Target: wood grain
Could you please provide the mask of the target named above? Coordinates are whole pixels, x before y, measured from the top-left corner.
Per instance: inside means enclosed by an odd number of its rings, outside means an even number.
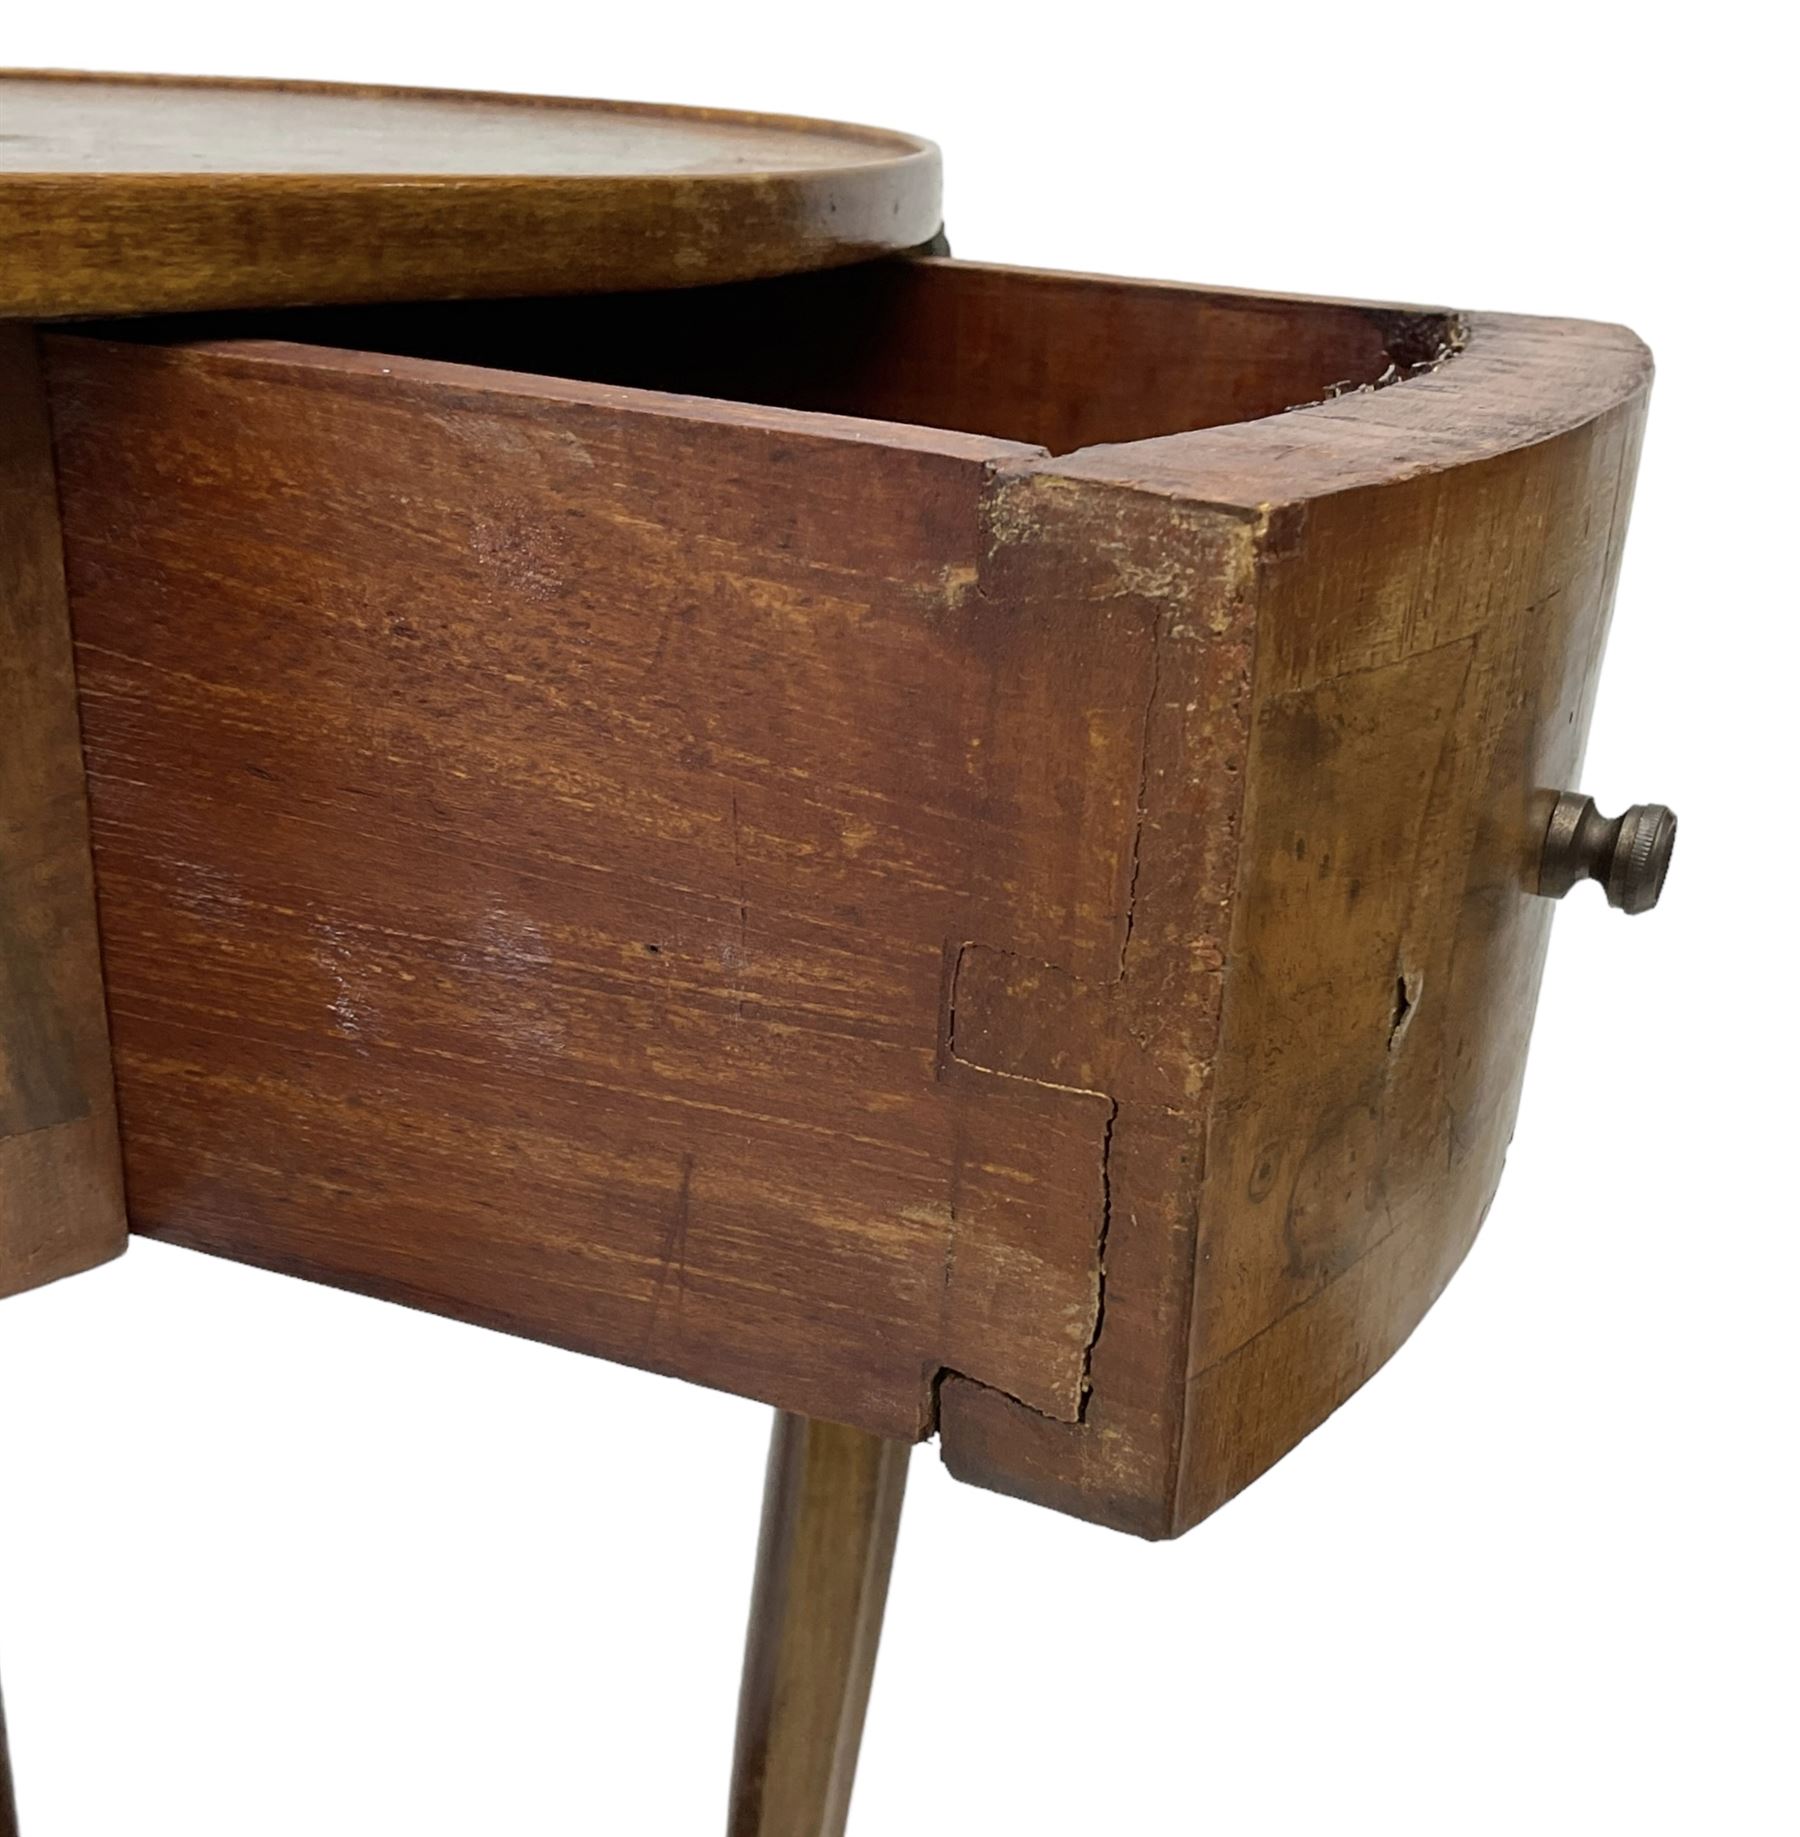
[[[740,1707],[728,1826],[731,1837],[843,1837],[899,1529],[910,1446],[847,1428],[778,1412],[772,1435]]]
[[[53,467],[35,338],[29,329],[0,325],[0,1297],[39,1285],[108,1259],[124,1248],[126,1224],[89,852],[88,823]]]
[[[1510,1129],[1551,909],[1526,891],[1542,791],[1574,780],[1609,610],[1650,369],[1640,344],[1613,328],[1242,296],[931,262],[788,284],[754,310],[795,337],[855,323],[809,385],[797,356],[723,358],[746,292],[707,289],[663,327],[596,307],[371,317],[373,354],[297,342],[353,323],[278,320],[287,342],[171,332],[48,341],[134,1222],[151,1233],[664,1370],[895,1439],[939,1429],[958,1475],[1151,1536],[1179,1532],[1279,1458],[1396,1349],[1457,1264],[1488,1205]],[[1095,360],[1124,325],[1154,344],[1161,390]],[[763,405],[625,386],[624,379],[769,393]],[[964,346],[980,357],[940,389],[925,354]],[[966,382],[961,431],[925,425]]]
[[[910,1438],[929,1426],[934,1374],[947,1363],[1072,1419],[1094,1310],[1104,1102],[939,1065],[946,941],[996,931],[1101,975],[1120,950],[1149,649],[1100,623],[1026,615],[976,593],[983,482],[999,443],[872,429],[295,347],[143,348],[51,340],[106,945],[137,1228],[430,1305]]]
[[[1269,420],[1075,456],[1066,488],[1143,494],[1240,531],[1239,565],[1198,583],[1192,610],[1228,645],[1245,633],[1232,725],[1214,740],[1243,789],[1228,826],[1236,863],[1223,904],[1137,904],[1139,930],[1185,933],[1219,997],[1210,1040],[1187,1049],[1204,1097],[1177,1175],[1125,1166],[1114,1175],[1103,1335],[1094,1349],[1092,1406],[1077,1429],[1056,1429],[975,1385],[944,1387],[945,1456],[962,1475],[1157,1536],[1185,1530],[1267,1469],[1394,1353],[1455,1271],[1488,1209],[1512,1130],[1552,908],[1529,895],[1547,788],[1576,782],[1619,565],[1650,377],[1648,353],[1619,328],[1472,316],[1455,359],[1414,380]]]
[[[953,430],[1044,447],[1056,453],[1258,418],[1408,374],[1439,357],[1452,333],[1452,316],[1436,309],[1300,299],[1180,285],[1137,286],[1099,277],[931,259],[907,259],[739,285],[547,300],[429,303],[209,317],[146,325],[136,334],[155,339],[272,338]]]
[[[939,155],[931,144],[894,132],[729,111],[381,87],[15,72],[0,78],[0,317],[35,318],[346,300],[473,297],[700,284],[829,267],[925,243],[941,226]]]

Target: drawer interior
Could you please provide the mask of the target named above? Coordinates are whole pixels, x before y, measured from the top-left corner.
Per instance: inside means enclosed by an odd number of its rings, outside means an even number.
[[[1037,445],[1055,454],[1256,418],[1403,377],[1440,360],[1456,343],[1453,317],[1440,311],[1328,302],[927,259],[883,262],[829,273],[729,286],[634,294],[210,315],[106,325],[104,334],[165,342],[225,338],[277,339],[755,404],[948,429]]]

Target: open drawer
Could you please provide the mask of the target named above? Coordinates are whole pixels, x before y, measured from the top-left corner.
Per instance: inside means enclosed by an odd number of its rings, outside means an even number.
[[[1650,361],[1618,328],[1304,301],[922,260],[678,293],[141,322],[44,333],[130,1216],[135,1230],[692,1379],[895,1438],[938,1433],[959,1475],[1153,1536],[1182,1531],[1282,1455],[1393,1352],[1456,1268],[1492,1196],[1512,1123],[1551,908],[1533,896],[1547,791],[1575,783],[1629,501]]]

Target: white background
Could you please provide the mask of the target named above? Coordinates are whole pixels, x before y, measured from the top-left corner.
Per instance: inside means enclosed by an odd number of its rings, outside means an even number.
[[[1481,1242],[1407,1349],[1324,1429],[1220,1515],[1175,1545],[1148,1546],[952,1484],[926,1449],[915,1468],[852,1827],[857,1837],[1010,1833],[1766,1833],[1794,1831],[1794,995],[1795,511],[1791,44],[1776,43],[1776,9],[941,5],[853,6],[241,4],[8,6],[0,62],[482,85],[774,108],[906,126],[942,142],[957,252],[1042,266],[1626,320],[1655,346],[1660,372],[1586,784],[1606,808],[1660,798],[1684,819],[1670,892],[1655,917],[1626,921],[1586,888],[1561,913],[1511,1166]],[[708,1833],[721,1828],[766,1422],[752,1404],[143,1243],[120,1263],[0,1309],[0,1649],[27,1837]]]

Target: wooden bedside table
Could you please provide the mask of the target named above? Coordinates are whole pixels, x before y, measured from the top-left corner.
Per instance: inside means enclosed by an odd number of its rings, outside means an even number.
[[[921,252],[940,228],[936,150],[901,135],[714,113],[366,90],[15,76],[0,84],[0,589],[0,1294],[80,1270],[123,1249],[126,1228],[756,1397],[778,1414],[741,1712],[731,1830],[797,1837],[843,1829],[911,1444],[934,1434],[957,1476],[1151,1538],[1184,1532],[1291,1449],[1396,1350],[1460,1262],[1495,1190],[1518,1096],[1554,894],[1591,874],[1626,911],[1655,903],[1675,826],[1655,805],[1608,824],[1574,795],[1628,510],[1651,363],[1622,329],[994,268]]]

